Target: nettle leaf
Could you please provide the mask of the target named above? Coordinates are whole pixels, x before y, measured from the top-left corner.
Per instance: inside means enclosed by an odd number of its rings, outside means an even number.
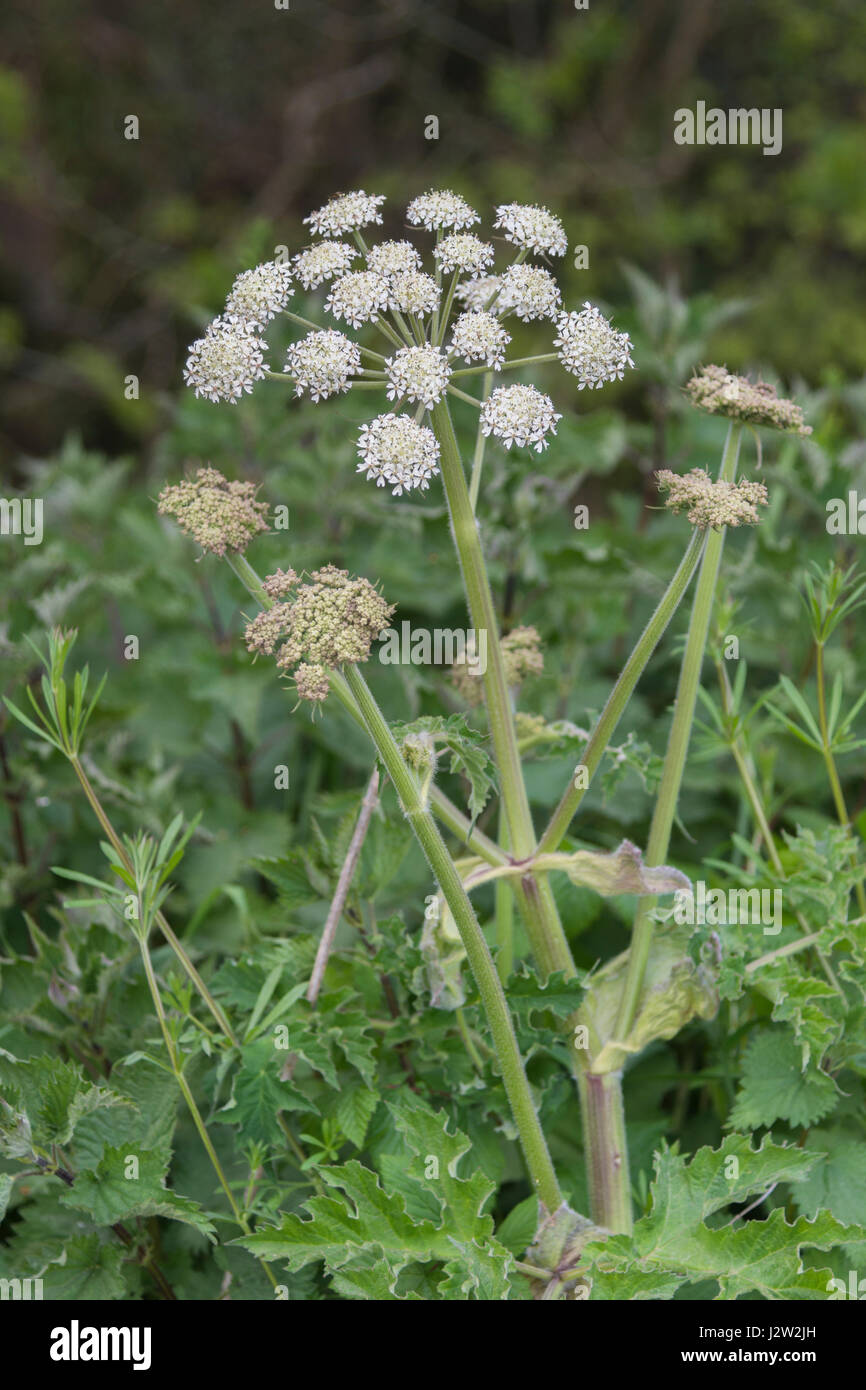
[[[494,1238],[492,1217],[481,1212],[496,1186],[479,1170],[462,1179],[457,1173],[458,1162],[471,1146],[465,1134],[449,1134],[447,1115],[434,1112],[412,1093],[388,1104],[395,1126],[409,1150],[400,1182],[391,1188],[387,1176],[397,1170],[396,1155],[383,1169],[385,1188],[377,1175],[355,1161],[318,1170],[322,1179],[342,1196],[313,1197],[304,1204],[310,1219],[287,1213],[278,1228],[259,1231],[236,1242],[265,1259],[285,1259],[293,1271],[317,1259],[366,1297],[396,1295],[398,1277],[410,1264],[436,1262],[442,1266],[435,1285],[438,1298],[500,1300],[508,1297],[511,1254]],[[409,1205],[438,1214],[432,1217],[409,1215]],[[377,1257],[382,1268],[377,1276],[370,1274]],[[417,1192],[417,1202],[405,1195]]]
[[[551,1010],[558,1018],[567,1018],[580,1007],[586,991],[583,976],[569,978],[561,971],[554,972],[542,983],[535,969],[526,962],[520,962],[508,981],[508,999],[510,1010],[524,1023],[530,1026],[532,1014],[536,1011]]]
[[[280,1074],[287,1058],[286,1050],[276,1050],[271,1039],[262,1039],[241,1049],[241,1063],[234,1076],[231,1100],[214,1116],[217,1121],[239,1126],[245,1140],[254,1140],[270,1146],[285,1143],[278,1117],[283,1110],[320,1113],[315,1102],[289,1081],[280,1079]]]
[[[165,1154],[157,1151],[125,1146],[116,1147],[106,1146],[95,1169],[78,1173],[72,1186],[58,1197],[60,1204],[87,1213],[97,1225],[109,1225],[135,1217],[161,1216],[189,1224],[212,1240],[216,1239],[215,1228],[197,1203],[174,1192],[165,1186],[167,1167]]]
[[[104,1238],[97,1233],[73,1237],[66,1244],[60,1257],[46,1268],[43,1275],[43,1296],[46,1300],[68,1302],[114,1300],[124,1298],[126,1291],[121,1270],[126,1254],[123,1246],[109,1233],[110,1238]]]
[[[816,1128],[810,1131],[809,1142],[813,1148],[825,1150],[824,1157],[812,1170],[803,1182],[798,1184],[792,1195],[799,1212],[813,1219],[821,1209],[827,1209],[841,1222],[866,1226],[866,1143],[841,1127]]]
[[[379,1102],[379,1096],[377,1092],[362,1086],[350,1086],[343,1090],[337,1103],[335,1114],[338,1122],[344,1134],[359,1150],[363,1147],[367,1129]]]
[[[730,1300],[756,1293],[767,1299],[808,1299],[826,1297],[827,1271],[804,1269],[801,1252],[805,1248],[828,1250],[844,1240],[860,1240],[864,1233],[860,1227],[846,1227],[825,1211],[814,1222],[802,1217],[788,1224],[783,1207],[774,1208],[767,1220],[728,1220],[708,1226],[707,1219],[759,1193],[766,1193],[778,1182],[802,1182],[822,1155],[774,1144],[767,1138],[758,1149],[752,1149],[749,1135],[729,1135],[718,1149],[701,1148],[690,1161],[665,1145],[656,1156],[649,1214],[638,1221],[632,1237],[618,1236],[587,1246],[584,1253],[592,1283],[591,1299],[638,1298],[671,1298],[678,1286],[716,1279],[719,1299]]]
[[[0,1049],[0,1081],[16,1088],[21,1100],[17,1130],[21,1134],[21,1115],[25,1115],[31,1131],[33,1144],[39,1148],[68,1144],[77,1126],[85,1117],[104,1107],[126,1105],[130,1103],[104,1086],[91,1084],[77,1064],[64,1062],[55,1057],[41,1056],[26,1060],[18,1059]],[[12,1133],[9,1129],[6,1142],[12,1142]]]
[[[744,1060],[740,1090],[729,1118],[731,1126],[756,1129],[782,1120],[794,1126],[810,1126],[828,1114],[838,1103],[840,1095],[832,1079],[814,1067],[804,1069],[800,1050],[791,1031],[786,1028],[770,1028],[756,1034],[749,1043]]]
[[[466,717],[461,712],[446,716],[426,716],[406,724],[393,724],[392,729],[395,737],[400,744],[408,735],[429,734],[437,748],[443,748],[450,753],[450,773],[461,773],[468,779],[470,786],[468,805],[470,818],[474,822],[480,814],[496,784],[495,766],[488,753],[484,736],[468,724]]]

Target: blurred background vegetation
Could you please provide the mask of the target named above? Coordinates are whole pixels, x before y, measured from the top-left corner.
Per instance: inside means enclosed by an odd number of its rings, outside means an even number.
[[[564,216],[571,242],[589,246],[588,270],[565,269],[566,300],[623,299],[623,258],[684,295],[750,300],[749,312],[719,327],[707,349],[735,370],[760,362],[817,385],[839,375],[860,376],[866,365],[866,333],[860,291],[866,235],[866,181],[862,178],[866,12],[858,0],[594,0],[582,11],[569,0],[386,0],[370,3],[293,0],[285,10],[266,0],[240,5],[153,0],[145,6],[94,0],[10,0],[5,9],[4,65],[0,71],[0,279],[4,301],[0,337],[8,384],[1,447],[7,475],[21,454],[51,451],[73,427],[108,451],[155,441],[170,419],[186,344],[218,307],[234,274],[277,244],[306,242],[300,218],[338,189],[365,186],[388,194],[393,232],[408,198],[432,185],[455,186],[481,209],[512,200],[545,202]],[[677,146],[672,139],[674,110],[700,99],[709,105],[783,108],[784,148],[776,158],[759,150]],[[142,379],[141,400],[125,401],[122,380],[131,372]],[[124,139],[124,119],[139,117],[139,141]],[[439,140],[424,139],[428,114],[439,119]]]

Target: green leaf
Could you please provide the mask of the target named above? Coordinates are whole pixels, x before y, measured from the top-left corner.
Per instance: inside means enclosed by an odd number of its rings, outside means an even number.
[[[216,1240],[214,1224],[204,1215],[198,1203],[177,1194],[165,1186],[167,1164],[163,1153],[131,1146],[106,1147],[95,1169],[83,1171],[76,1176],[73,1186],[59,1196],[60,1204],[88,1213],[96,1224],[109,1226],[136,1217],[162,1216],[188,1224],[212,1240]]]
[[[825,1150],[824,1157],[795,1189],[792,1195],[799,1212],[814,1219],[820,1209],[827,1209],[842,1223],[866,1226],[866,1144],[840,1126],[811,1129],[809,1137],[810,1147]]]
[[[284,1110],[319,1113],[315,1102],[287,1080],[280,1080],[280,1073],[286,1061],[287,1052],[275,1049],[271,1040],[262,1039],[241,1049],[241,1065],[235,1074],[231,1100],[215,1117],[222,1122],[239,1125],[245,1140],[255,1140],[270,1146],[285,1143],[277,1116]]]
[[[782,1207],[775,1208],[767,1219],[707,1223],[715,1214],[758,1193],[768,1192],[777,1182],[801,1182],[820,1159],[819,1154],[772,1144],[768,1139],[755,1151],[746,1135],[729,1135],[719,1149],[702,1148],[690,1161],[665,1146],[656,1156],[649,1214],[637,1221],[633,1237],[615,1236],[587,1247],[584,1253],[593,1284],[591,1297],[598,1300],[626,1297],[670,1298],[678,1285],[717,1280],[720,1299],[734,1299],[757,1293],[766,1299],[812,1299],[826,1297],[827,1271],[803,1268],[803,1248],[829,1250],[841,1242],[862,1240],[864,1233],[860,1227],[846,1227],[825,1212],[813,1222],[803,1217],[788,1224]]]
[[[363,1146],[368,1126],[379,1102],[378,1092],[362,1086],[350,1086],[343,1091],[338,1100],[335,1114],[343,1133],[360,1150]]]
[[[755,1129],[782,1120],[794,1126],[810,1126],[834,1109],[840,1097],[832,1078],[814,1068],[803,1069],[800,1049],[788,1028],[771,1028],[756,1034],[751,1040],[744,1059],[740,1090],[728,1121],[734,1127]]]
[[[48,1300],[66,1302],[95,1302],[124,1298],[126,1291],[121,1271],[126,1254],[124,1248],[111,1233],[104,1239],[99,1233],[77,1236],[67,1242],[60,1258],[47,1267],[43,1276],[43,1297]]]

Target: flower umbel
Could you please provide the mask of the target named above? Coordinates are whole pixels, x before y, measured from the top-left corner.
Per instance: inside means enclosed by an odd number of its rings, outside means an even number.
[[[561,294],[555,279],[548,271],[541,267],[522,264],[510,266],[500,278],[499,295],[492,308],[498,314],[513,312],[525,322],[537,319],[554,317],[561,303]]]
[[[349,193],[338,195],[316,211],[304,219],[305,223],[311,226],[314,233],[331,238],[341,236],[347,232],[357,230],[371,224],[382,224],[382,217],[379,209],[386,200],[384,195],[368,195],[363,189]]]
[[[523,384],[497,388],[484,404],[481,413],[481,429],[485,435],[495,435],[509,450],[514,443],[521,447],[532,446],[539,453],[549,445],[548,434],[556,434],[556,423],[561,417],[554,409],[550,398],[533,387]]]
[[[413,200],[407,210],[407,219],[411,224],[422,226],[429,231],[444,229],[460,230],[480,221],[480,217],[463,198],[449,190],[430,192]]]
[[[383,276],[371,271],[353,271],[334,283],[325,303],[325,309],[338,319],[343,319],[353,327],[358,328],[375,319],[387,309],[389,301],[389,283]]]
[[[253,329],[263,329],[276,314],[284,309],[292,294],[292,276],[288,265],[277,261],[270,261],[244,272],[237,277],[226,300],[226,316],[237,318]]]
[[[381,242],[371,248],[367,256],[367,266],[369,270],[389,278],[399,274],[420,270],[422,265],[422,259],[416,248],[407,240]]]
[[[566,370],[578,377],[578,389],[600,389],[606,382],[623,379],[625,368],[635,366],[631,356],[632,346],[628,333],[615,331],[609,322],[595,306],[586,301],[581,312],[562,313],[557,322],[557,335],[553,345],[559,348],[559,359]]]
[[[300,586],[293,602],[287,606],[288,636],[278,655],[278,665],[286,669],[306,659],[316,666],[335,669],[348,662],[357,663],[368,660],[372,643],[389,623],[395,610],[366,578],[350,578],[347,571],[328,565],[310,574],[311,583]]]
[[[214,403],[225,401],[233,405],[245,393],[251,393],[254,383],[265,376],[264,355],[265,344],[252,327],[241,320],[218,317],[210,325],[205,335],[191,345],[183,376],[187,385],[193,388],[197,397],[204,397]]]
[[[389,399],[405,399],[411,402],[421,402],[429,409],[442,398],[451,375],[451,369],[444,353],[437,347],[424,346],[402,348],[386,364],[388,379],[387,395]]]
[[[294,272],[304,289],[308,291],[316,288],[323,283],[348,272],[351,266],[351,262],[359,256],[359,251],[350,244],[342,241],[325,241],[297,254],[293,259]]]
[[[561,221],[545,207],[515,204],[507,204],[497,207],[497,216],[494,226],[503,230],[507,240],[518,246],[539,253],[561,256],[567,251],[567,239]]]
[[[368,480],[375,480],[378,486],[391,485],[393,495],[398,496],[415,488],[426,489],[432,476],[438,473],[439,445],[433,432],[428,428],[418,424],[408,416],[386,414],[361,427],[357,448],[362,461],[358,464],[357,472],[365,472]]]
[[[446,236],[433,251],[434,256],[439,262],[443,271],[449,273],[459,270],[474,277],[480,276],[493,264],[495,255],[494,247],[470,233],[463,233]]]
[[[297,396],[302,396],[307,389],[315,403],[332,395],[349,390],[350,377],[361,371],[361,355],[357,344],[336,329],[310,333],[307,337],[288,348],[285,371],[295,379]]]
[[[266,522],[267,504],[255,500],[255,489],[253,483],[228,480],[217,470],[209,466],[197,469],[196,477],[162,489],[158,502],[158,513],[175,517],[182,531],[193,538],[205,551],[222,557],[227,551],[242,552],[257,533],[269,530]]]
[[[688,519],[694,526],[704,528],[737,527],[741,525],[757,525],[761,520],[756,506],[766,506],[768,501],[767,489],[763,484],[743,479],[736,483],[723,480],[713,481],[705,471],[697,468],[682,476],[669,470],[659,470],[656,474],[656,481],[660,491],[666,492],[665,505],[675,512],[687,509]]]
[[[813,432],[804,422],[802,409],[791,400],[780,398],[772,385],[760,381],[754,383],[745,378],[730,373],[723,367],[710,364],[688,382],[685,389],[692,403],[699,409],[758,426],[764,426],[805,436]]]
[[[455,322],[452,333],[451,350],[468,362],[483,361],[489,369],[500,369],[505,359],[505,350],[512,337],[493,314],[478,311],[462,313]]]

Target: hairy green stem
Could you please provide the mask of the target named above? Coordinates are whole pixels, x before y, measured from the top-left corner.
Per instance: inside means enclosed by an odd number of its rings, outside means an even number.
[[[816,641],[816,676],[818,696],[819,725],[822,743],[822,753],[839,823],[845,829],[850,828],[850,821],[842,788],[832,751],[826,707],[826,685],[824,667],[824,641]],[[855,892],[860,913],[866,916],[866,890],[861,879],[855,883]]]
[[[361,711],[369,733],[382,758],[410,824],[457,924],[486,1014],[506,1090],[530,1176],[544,1206],[552,1212],[561,1205],[562,1197],[535,1107],[503,991],[490,951],[460,878],[430,811],[426,807],[419,781],[403,759],[392,732],[357,666],[346,666],[345,677]]]
[[[692,533],[687,549],[657,608],[649,620],[615,684],[606,704],[585,748],[580,766],[586,775],[580,779],[586,785],[576,786],[574,777],[560,800],[539,842],[539,852],[553,852],[559,847],[598,767],[638,681],[685,594],[698,563],[705,541],[705,532],[696,528]]]
[[[688,750],[711,616],[724,544],[726,528],[710,529],[703,553],[677,691],[673,718],[644,861],[651,867],[662,865],[666,859]],[[639,901],[630,944],[628,968],[617,1023],[617,1035],[621,1040],[627,1036],[633,1023],[642,987],[654,931],[652,913],[656,899],[645,895]],[[735,481],[742,426],[733,420],[729,427],[718,480],[730,482]]]
[[[620,1071],[601,1074],[581,1072],[578,1076],[591,1215],[593,1222],[617,1234],[630,1234],[633,1227],[632,1203],[628,1167],[625,1121]]]

